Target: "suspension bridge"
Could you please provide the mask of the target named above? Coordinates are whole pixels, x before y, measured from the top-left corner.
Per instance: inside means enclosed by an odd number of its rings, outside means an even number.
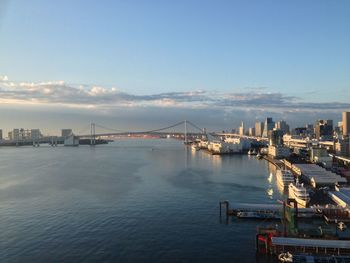
[[[206,134],[206,129],[199,127],[191,121],[185,120],[168,126],[150,130],[138,131],[130,131],[111,128],[95,123],[91,123],[89,129],[90,127],[90,133],[80,133],[73,136],[80,138],[87,138],[91,140],[91,145],[96,144],[96,138],[103,137],[122,136],[129,135],[127,136],[152,134],[161,135],[166,135],[170,134],[175,135],[182,136],[186,144],[188,142],[188,138],[191,138],[195,136],[202,135]],[[171,129],[178,128],[182,127],[183,131],[175,130]],[[96,128],[98,128],[104,132],[96,132]],[[187,129],[191,126],[192,130]]]
[[[107,127],[103,125],[94,122],[82,129],[77,133],[73,133],[67,137],[72,137],[76,140],[89,140],[89,145],[95,145],[97,141],[101,138],[105,138],[117,136],[126,136],[149,135],[154,135],[163,136],[171,134],[171,135],[176,137],[181,138],[187,143],[189,138],[194,138],[194,137],[206,134],[206,128],[201,128],[192,122],[187,120],[185,120],[180,122],[170,125],[163,127],[150,130],[136,131],[124,130]],[[59,144],[63,144],[67,138],[62,136],[44,136],[40,138],[28,138],[9,140],[4,140],[0,142],[0,146],[16,146],[29,145],[38,146],[41,144],[47,143],[55,146]]]

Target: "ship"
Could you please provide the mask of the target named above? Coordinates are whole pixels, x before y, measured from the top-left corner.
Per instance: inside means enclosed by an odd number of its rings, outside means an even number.
[[[294,183],[294,177],[291,171],[284,169],[278,169],[276,175],[278,186],[283,189],[286,189],[289,185],[290,183]]]
[[[309,194],[307,190],[304,186],[304,185],[299,183],[298,180],[297,181],[295,184],[291,183],[290,183],[288,188],[289,194],[289,198],[294,199],[295,199],[298,204],[298,207],[300,207],[304,208],[308,206],[310,199]]]
[[[192,150],[198,151],[199,149],[200,151],[200,147],[196,144],[192,144],[191,146]]]
[[[257,155],[257,153],[255,149],[250,149],[247,154],[250,155]]]

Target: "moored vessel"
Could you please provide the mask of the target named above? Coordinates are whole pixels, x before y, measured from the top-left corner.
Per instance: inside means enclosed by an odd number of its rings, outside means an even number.
[[[284,169],[278,169],[276,175],[278,185],[283,189],[286,189],[289,185],[290,183],[294,183],[294,177],[291,171]]]
[[[298,180],[297,181],[295,184],[291,183],[289,185],[288,190],[289,194],[289,198],[294,199],[295,199],[298,204],[298,207],[307,207],[309,203],[310,199],[309,194],[307,190],[304,186],[304,185],[299,183]]]
[[[200,148],[197,144],[193,144],[192,143],[191,148],[196,151],[200,150]]]

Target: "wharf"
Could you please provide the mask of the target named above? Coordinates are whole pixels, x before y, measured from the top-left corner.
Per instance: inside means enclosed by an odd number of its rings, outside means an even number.
[[[257,219],[266,219],[263,215],[271,215],[270,219],[281,219],[281,215],[283,215],[284,206],[281,204],[265,204],[243,203],[238,203],[232,204],[232,208],[227,200],[220,203],[220,216],[222,213],[222,206],[225,206],[226,216],[236,216],[240,214],[238,213],[245,212],[251,212],[255,213]],[[295,212],[297,217],[302,218],[321,218],[323,214],[323,210],[322,207],[308,208],[300,208],[296,209],[291,207],[290,205],[285,205]]]
[[[283,162],[280,160],[275,159],[268,156],[269,155],[264,155],[263,158],[264,159],[276,166],[276,168],[281,169],[283,169],[284,165],[285,166],[284,162]]]
[[[221,152],[223,153],[215,152],[211,151],[205,148],[200,148],[200,150],[212,155],[239,155],[246,154],[246,152]]]

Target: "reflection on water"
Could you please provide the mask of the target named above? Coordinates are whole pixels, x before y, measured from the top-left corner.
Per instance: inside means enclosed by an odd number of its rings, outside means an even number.
[[[268,182],[271,184],[273,179],[273,175],[271,171],[268,178]]]
[[[119,140],[108,145],[100,145],[95,147],[81,146],[75,148],[63,147],[42,147],[0,148],[0,210],[1,216],[0,233],[0,262],[146,262],[160,261],[165,262],[254,262],[256,222],[249,221],[235,222],[227,226],[218,224],[218,204],[220,200],[228,200],[238,203],[277,203],[274,199],[279,197],[274,182],[265,179],[271,175],[265,161],[241,155],[227,156],[210,155],[202,151],[193,152],[181,142],[170,140]]]
[[[270,199],[273,199],[273,195],[274,191],[273,193],[273,188],[269,188],[267,191],[267,193]]]

